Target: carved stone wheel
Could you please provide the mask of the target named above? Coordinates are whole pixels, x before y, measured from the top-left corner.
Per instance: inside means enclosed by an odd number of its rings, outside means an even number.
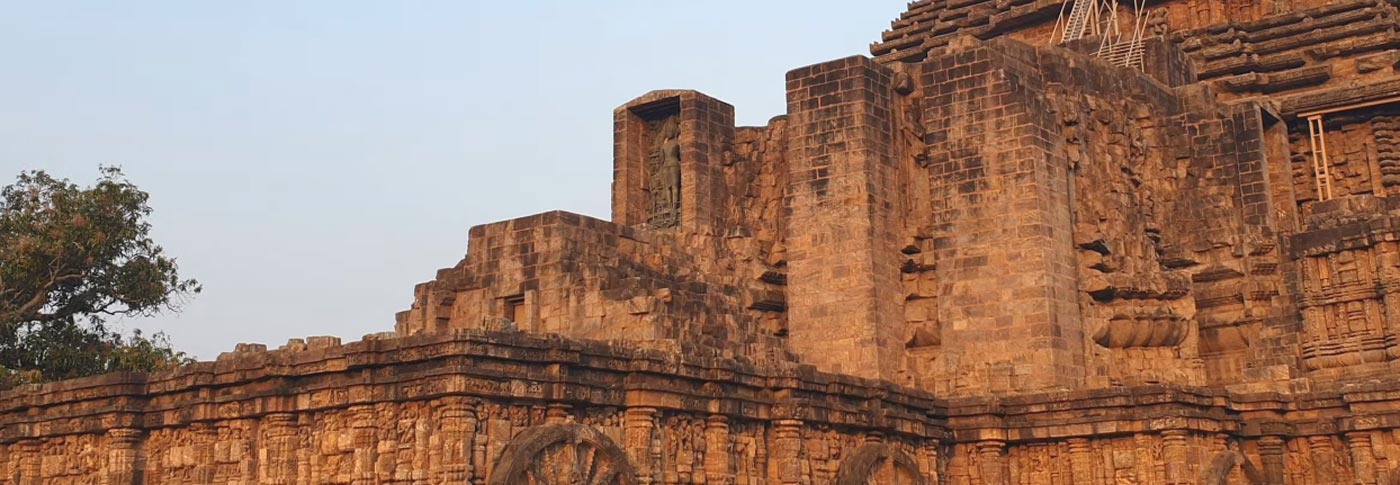
[[[505,448],[490,480],[490,485],[632,485],[635,481],[635,473],[624,451],[609,438],[596,428],[577,424],[562,424],[531,428],[517,435]]]
[[[1259,470],[1254,466],[1253,462],[1234,451],[1226,451],[1216,455],[1207,468],[1203,470],[1201,484],[1206,485],[1225,485],[1231,482],[1229,477],[1235,468],[1241,468],[1245,483],[1250,485],[1264,483],[1264,478]]]
[[[920,473],[917,465],[910,456],[889,445],[874,443],[863,445],[841,463],[834,484],[839,485],[926,485],[927,481]]]

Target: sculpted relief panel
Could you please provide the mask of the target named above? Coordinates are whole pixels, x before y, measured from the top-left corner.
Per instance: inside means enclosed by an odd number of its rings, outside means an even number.
[[[594,428],[576,424],[561,424],[531,428],[519,434],[504,449],[501,461],[497,466],[489,485],[630,485],[635,483],[635,474],[625,452],[608,437]]]
[[[1063,134],[1075,184],[1075,209],[1074,240],[1079,268],[1080,300],[1086,331],[1099,362],[1100,382],[1116,385],[1149,382],[1199,383],[1204,372],[1196,351],[1196,304],[1188,271],[1164,257],[1164,228],[1170,225],[1174,214],[1170,210],[1182,181],[1171,175],[1175,173],[1167,142],[1170,137],[1150,112],[1158,108],[1139,102],[1123,102],[1104,98],[1068,96],[1059,103]]]
[[[862,446],[843,461],[837,473],[834,485],[874,485],[878,484],[899,485],[927,485],[928,483],[919,471],[918,465],[913,458],[894,447],[884,444],[873,443]]]
[[[648,131],[651,135],[648,163],[650,205],[651,209],[648,220],[649,227],[658,229],[676,227],[680,221],[681,193],[681,151],[680,138],[681,132],[677,114],[664,119],[648,122]]]

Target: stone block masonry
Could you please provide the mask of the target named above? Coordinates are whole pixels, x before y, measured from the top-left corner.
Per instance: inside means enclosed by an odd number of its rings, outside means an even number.
[[[654,90],[616,109],[612,222],[556,211],[472,228],[464,259],[419,286],[391,332],[344,345],[334,338],[294,339],[278,350],[247,343],[218,359],[164,373],[111,375],[0,391],[0,485],[63,484],[731,484],[740,485],[1265,484],[1400,483],[1400,72],[1400,7],[1388,0],[1149,1],[1143,70],[1114,67],[1090,57],[1100,38],[1053,46],[1061,0],[918,0],[870,50],[874,58],[850,57],[792,70],[786,78],[787,112],[763,126],[735,127],[733,106],[693,90]]]
[[[1000,399],[940,399],[926,392],[822,372],[798,363],[759,364],[697,353],[687,355],[541,336],[459,330],[408,337],[385,333],[343,345],[329,338],[298,339],[275,351],[248,344],[217,359],[163,374],[120,374],[14,389],[0,396],[0,484],[156,483],[163,484],[343,483],[352,484],[569,483],[569,477],[595,477],[593,483],[877,484],[882,483],[1275,483],[1371,483],[1359,477],[1394,477],[1400,443],[1389,430],[1400,422],[1388,409],[1400,391],[1395,382],[1322,389],[1283,398],[1277,394],[1240,394],[1162,386],[1028,394]]]
[[[653,182],[659,167],[652,167],[659,146],[658,131],[666,121],[674,122],[677,130],[678,181],[670,181],[679,192],[679,219],[674,223],[686,232],[719,232],[733,222],[727,221],[725,208],[734,203],[724,182],[724,164],[731,155],[735,136],[734,107],[696,91],[665,90],[649,93],[618,108],[614,113],[615,128],[613,210],[615,222],[627,226],[652,225],[656,229],[669,229],[669,224],[657,225],[652,219],[654,208],[653,199],[659,196]]]
[[[934,255],[939,265],[939,319],[943,324],[943,379],[936,388],[946,393],[969,387],[1001,392],[1017,389],[1075,388],[1084,378],[1083,333],[1076,293],[1074,252],[1071,237],[1070,177],[1058,133],[1059,121],[1052,118],[1032,52],[1022,46],[983,46],[932,57],[925,63],[921,80],[926,98],[923,130],[929,156],[928,171],[932,181]]]
[[[904,197],[896,180],[897,165],[893,153],[893,72],[864,57],[853,57],[790,71],[787,76],[790,137],[788,148],[789,180],[785,205],[792,222],[787,233],[788,261],[789,340],[794,351],[809,356],[808,362],[828,371],[892,380],[901,366],[903,339],[902,285],[899,272],[897,220]]]

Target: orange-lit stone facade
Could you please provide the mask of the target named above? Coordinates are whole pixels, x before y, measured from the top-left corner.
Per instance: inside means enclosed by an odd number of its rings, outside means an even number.
[[[164,374],[105,376],[0,392],[0,484],[419,484],[1248,484],[1400,484],[1400,127],[1400,10],[1392,0],[1150,1],[1142,69],[1116,67],[1095,57],[1092,39],[1052,46],[1062,2],[1039,0],[919,0],[863,55],[797,68],[786,75],[787,113],[760,127],[735,127],[733,106],[692,90],[653,91],[616,109],[612,222],[558,211],[472,228],[465,259],[418,287],[393,331],[346,344],[327,337],[293,341],[277,350],[247,343],[218,359]]]

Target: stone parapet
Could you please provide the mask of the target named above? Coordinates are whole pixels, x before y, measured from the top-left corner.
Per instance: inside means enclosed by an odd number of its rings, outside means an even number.
[[[1284,447],[1285,459],[1322,454],[1356,455],[1356,468],[1339,461],[1332,472],[1339,476],[1384,475],[1397,467],[1400,385],[1380,382],[1339,383],[1297,394],[1240,394],[1207,388],[1155,386],[948,400],[881,382],[819,372],[806,365],[777,365],[522,334],[460,331],[422,336],[372,339],[313,350],[297,348],[264,351],[251,347],[170,373],[118,374],[13,389],[0,394],[0,465],[17,472],[0,476],[0,484],[49,483],[99,477],[122,482],[138,475],[157,483],[336,483],[348,476],[355,482],[504,483],[532,472],[521,460],[565,460],[560,443],[582,443],[597,450],[589,470],[627,473],[646,484],[709,479],[748,484],[772,476],[772,483],[840,483],[854,474],[877,480],[889,473],[934,482],[1022,483],[1021,476],[1059,477],[1044,483],[1090,483],[1083,476],[1133,478],[1144,483],[1211,483],[1214,461],[1251,464],[1220,473],[1297,473],[1292,467],[1279,471],[1270,443],[1307,443],[1305,448]],[[1180,466],[1161,469],[1139,453],[1177,455]],[[1044,461],[1089,453],[1086,461]],[[100,453],[101,459],[87,460],[84,448]],[[869,466],[868,459],[891,463],[890,467]],[[939,450],[949,450],[949,462],[939,462]]]

